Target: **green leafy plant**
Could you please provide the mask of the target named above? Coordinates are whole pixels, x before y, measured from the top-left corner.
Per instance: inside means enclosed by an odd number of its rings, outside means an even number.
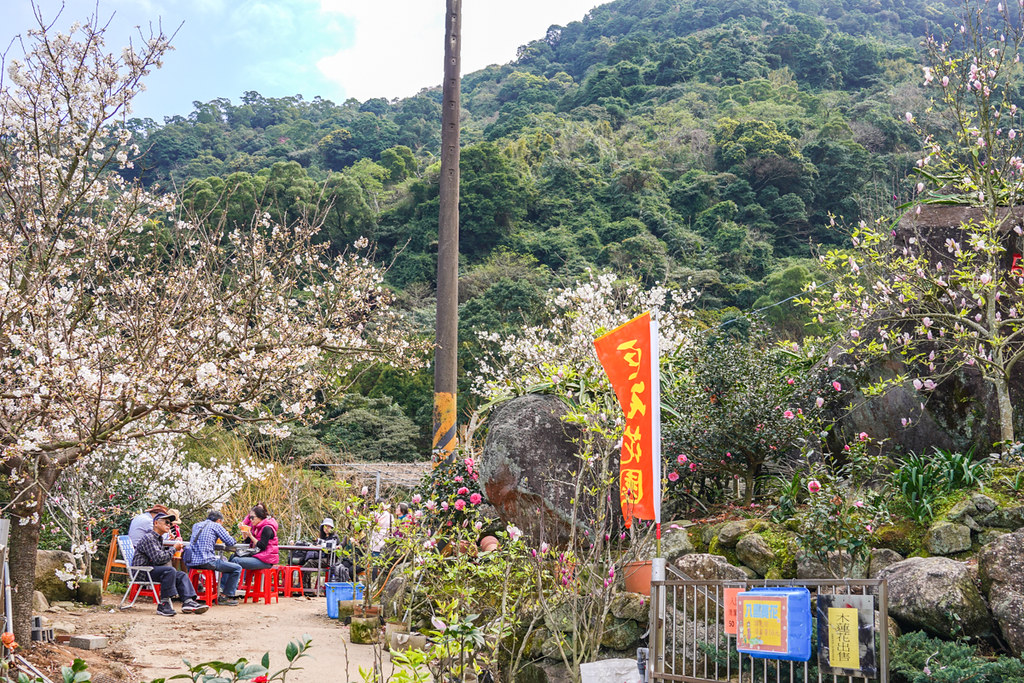
[[[983,461],[975,461],[973,454],[973,449],[963,453],[958,453],[946,451],[935,448],[935,459],[945,483],[945,492],[949,493],[953,491],[982,485],[988,474],[988,464]]]
[[[1022,680],[1024,676],[1024,662],[1012,657],[981,657],[971,645],[932,638],[921,632],[913,632],[901,636],[894,641],[890,654],[890,671],[892,683],[1009,683]]]
[[[892,477],[892,488],[900,494],[903,507],[910,517],[920,524],[928,524],[934,515],[933,506],[940,492],[944,488],[942,472],[936,462],[928,457],[916,454],[911,454],[900,462]]]
[[[772,485],[777,503],[770,516],[774,522],[781,523],[793,517],[804,491],[804,477],[802,472],[798,470],[788,479],[782,476],[775,477],[772,481]]]
[[[289,673],[301,669],[296,665],[300,659],[306,656],[312,642],[308,635],[304,635],[299,639],[289,642],[285,650],[285,656],[288,663],[285,667],[270,674],[270,653],[264,653],[260,663],[251,663],[245,658],[240,658],[234,662],[226,662],[216,660],[192,665],[188,660],[183,660],[188,668],[187,673],[179,674],[166,679],[162,678],[154,679],[151,683],[163,683],[168,680],[190,680],[194,683],[234,683],[238,681],[252,681],[252,683],[269,683],[273,681],[285,681]]]

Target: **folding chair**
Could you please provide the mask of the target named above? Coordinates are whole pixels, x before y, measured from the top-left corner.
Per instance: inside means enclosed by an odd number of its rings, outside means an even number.
[[[117,536],[117,543],[129,577],[129,583],[120,605],[120,609],[127,609],[134,606],[135,602],[139,596],[144,593],[153,597],[155,603],[159,604],[159,588],[153,581],[149,573],[154,568],[150,566],[133,566],[133,562],[135,553],[133,544],[128,535]],[[126,606],[124,602],[130,598],[130,602]]]
[[[116,528],[112,533],[111,543],[105,568],[102,586],[102,590],[106,592],[111,576],[124,576],[126,580],[130,580],[126,570],[126,564],[119,557],[117,540],[118,536]]]

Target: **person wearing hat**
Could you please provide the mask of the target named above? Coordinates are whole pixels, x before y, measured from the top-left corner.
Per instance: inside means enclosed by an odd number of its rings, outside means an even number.
[[[175,569],[171,564],[175,551],[181,551],[184,544],[180,540],[172,547],[164,547],[163,538],[179,520],[166,513],[157,513],[153,519],[153,528],[143,534],[140,540],[135,546],[134,566],[153,566],[149,572],[151,579],[160,585],[160,602],[157,608],[157,614],[164,616],[176,616],[171,601],[172,597],[180,597],[183,601],[182,612],[201,614],[208,610],[208,606],[196,601],[196,593],[186,573]]]
[[[339,539],[334,530],[335,523],[331,517],[325,517],[320,526],[317,539],[315,545],[331,551],[339,545]],[[333,558],[332,554],[319,551],[307,551],[305,555],[304,567],[314,569],[318,568],[327,569],[332,563]],[[303,572],[303,586],[309,588],[310,577],[308,572]]]
[[[153,529],[153,520],[159,514],[167,514],[168,510],[166,506],[157,504],[144,511],[132,519],[128,532],[128,536],[135,548],[145,533]]]

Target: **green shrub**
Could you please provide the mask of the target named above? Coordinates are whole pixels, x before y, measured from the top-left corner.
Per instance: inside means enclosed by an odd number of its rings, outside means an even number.
[[[890,680],[894,683],[1004,683],[1018,682],[1024,678],[1024,662],[1012,657],[982,658],[971,645],[932,638],[920,632],[907,633],[894,641],[890,654]]]

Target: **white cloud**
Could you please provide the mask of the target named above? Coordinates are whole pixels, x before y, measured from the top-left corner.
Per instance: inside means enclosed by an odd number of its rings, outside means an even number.
[[[420,88],[438,85],[443,80],[444,0],[380,0],[368,3],[361,0],[321,0],[322,10],[328,14],[340,14],[355,24],[355,39],[353,43],[318,61],[317,65],[324,77],[344,88],[346,96],[365,100],[372,97],[400,97],[415,94]],[[463,3],[462,68],[464,74],[492,64],[502,64],[514,60],[518,46],[543,37],[549,25],[581,20],[600,0],[516,0],[509,2],[490,0],[472,0]]]

